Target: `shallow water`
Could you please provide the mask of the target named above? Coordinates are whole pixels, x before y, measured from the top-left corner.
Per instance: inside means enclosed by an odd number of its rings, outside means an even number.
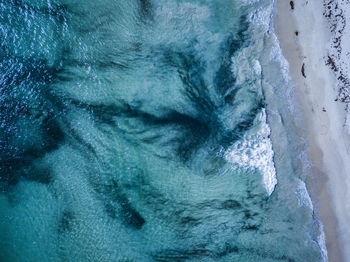
[[[275,107],[278,115],[287,116],[288,82],[271,25],[272,0],[250,1],[161,0],[95,1],[49,0],[0,0],[1,57],[0,70],[1,129],[0,136],[0,261],[31,261],[314,261],[325,261],[319,241],[320,229],[299,170],[292,158],[299,153],[288,142],[294,135],[287,135],[288,123],[275,121],[272,113]]]

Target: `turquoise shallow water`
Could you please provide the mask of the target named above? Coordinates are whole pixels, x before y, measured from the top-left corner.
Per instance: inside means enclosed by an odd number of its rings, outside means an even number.
[[[250,1],[160,0],[96,1],[47,0],[0,0],[0,99],[1,103],[0,118],[0,262],[34,261],[270,261],[325,261],[320,235],[320,228],[304,184],[299,178],[303,176],[292,158],[300,153],[290,140],[295,136],[288,134],[288,120],[277,121],[275,115],[288,116],[288,83],[271,25],[272,0]]]

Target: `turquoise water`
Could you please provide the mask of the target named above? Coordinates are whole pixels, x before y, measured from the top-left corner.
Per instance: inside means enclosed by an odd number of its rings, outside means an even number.
[[[114,0],[84,1],[62,0],[0,0],[0,102],[0,262],[45,261],[247,261],[325,261],[319,225],[302,179],[304,175],[294,158],[300,154],[288,117],[292,114],[290,103],[288,77],[271,25],[273,0],[250,1],[216,0]]]

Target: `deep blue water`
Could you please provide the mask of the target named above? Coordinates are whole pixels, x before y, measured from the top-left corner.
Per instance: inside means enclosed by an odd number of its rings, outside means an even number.
[[[57,0],[0,0],[0,262],[75,261],[238,261],[242,262],[271,261],[326,261],[320,240],[321,231],[304,184],[302,171],[294,159],[300,153],[289,125],[288,93],[290,89],[271,24],[272,0],[243,1],[237,0],[109,0],[89,1]]]

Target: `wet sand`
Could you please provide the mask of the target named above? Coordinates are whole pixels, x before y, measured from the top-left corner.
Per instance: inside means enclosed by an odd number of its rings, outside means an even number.
[[[349,200],[350,166],[350,139],[344,128],[345,118],[345,104],[337,101],[337,80],[330,67],[326,65],[325,61],[331,36],[327,22],[322,14],[323,10],[322,1],[315,1],[299,0],[295,1],[277,0],[275,5],[274,18],[275,28],[281,45],[282,51],[289,64],[289,69],[295,89],[296,98],[300,103],[304,126],[300,127],[300,135],[307,138],[309,157],[311,161],[311,174],[307,176],[307,186],[315,207],[316,213],[321,219],[324,226],[329,261],[335,262],[350,261],[350,213]]]

